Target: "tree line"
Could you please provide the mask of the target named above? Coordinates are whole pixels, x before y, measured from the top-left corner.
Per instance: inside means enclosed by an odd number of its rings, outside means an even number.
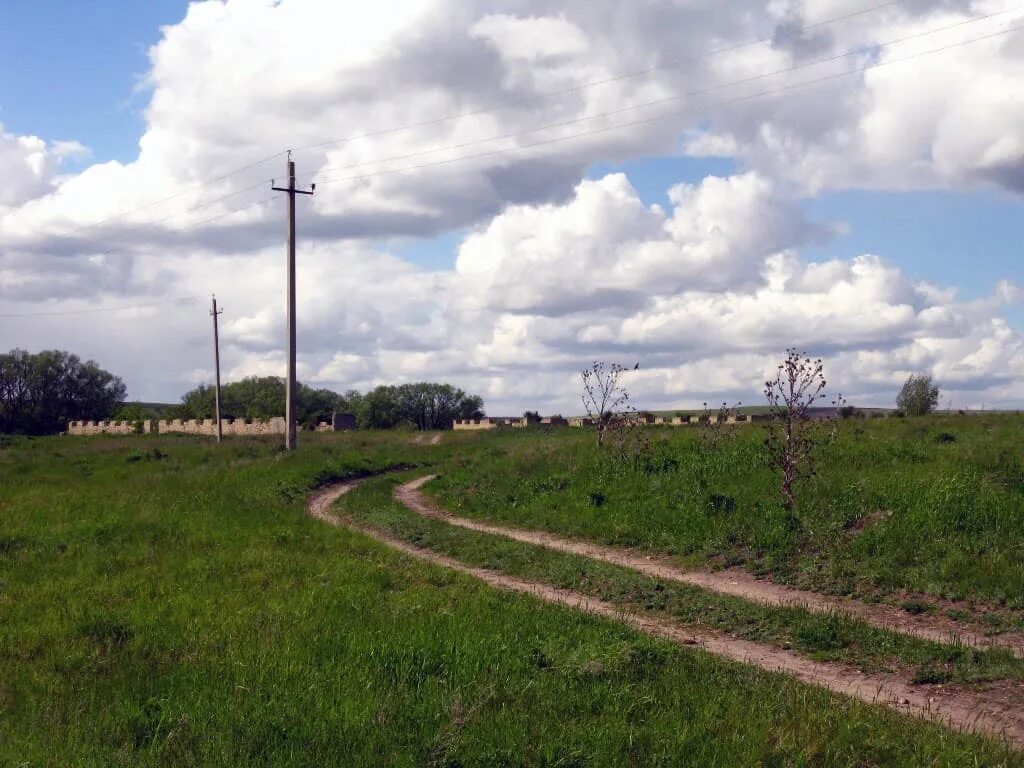
[[[126,389],[122,380],[101,368],[93,361],[83,361],[77,356],[64,351],[51,350],[35,354],[16,349],[0,356],[0,433],[29,434],[43,434],[63,431],[71,419],[106,419],[125,398]]]
[[[469,394],[449,384],[421,382],[399,385],[382,385],[363,394],[353,389],[341,395],[328,389],[316,389],[298,382],[296,390],[296,419],[301,426],[313,426],[322,421],[328,421],[334,412],[355,414],[359,428],[386,429],[404,427],[426,430],[451,428],[454,419],[477,418],[483,415],[484,403],[481,397]],[[285,391],[284,379],[277,377],[251,377],[222,386],[221,413],[223,418],[241,418],[260,419],[283,415]],[[215,414],[214,387],[202,384],[184,395],[181,404],[166,410],[164,418],[211,419]]]
[[[212,386],[202,385],[188,391],[176,405],[125,403],[126,389],[123,380],[92,362],[65,351],[45,351],[35,354],[17,348],[0,356],[0,433],[40,435],[62,432],[72,420],[212,419],[215,415],[215,392]],[[483,417],[484,400],[449,384],[422,382],[390,386],[379,386],[365,393],[352,390],[343,394],[298,383],[296,394],[296,420],[303,426],[313,426],[339,412],[355,414],[359,428],[449,429],[455,419]],[[285,380],[278,377],[251,377],[222,386],[221,418],[262,419],[284,415]]]
[[[120,378],[91,362],[65,351],[51,350],[33,354],[17,348],[0,356],[0,433],[43,434],[63,431],[71,419],[100,420],[109,418],[132,421],[161,418],[212,419],[215,413],[214,387],[203,384],[186,393],[179,404],[168,406],[125,403],[126,387]],[[304,426],[313,426],[339,412],[355,414],[359,428],[378,429],[405,427],[422,430],[451,428],[453,420],[479,418],[484,415],[484,400],[449,384],[423,382],[397,385],[382,385],[364,393],[351,390],[343,394],[299,384],[296,391],[297,419]],[[278,377],[252,377],[222,386],[222,418],[255,419],[283,416],[284,380]],[[928,375],[910,376],[898,396],[898,408],[908,415],[920,415],[933,411],[940,393]]]

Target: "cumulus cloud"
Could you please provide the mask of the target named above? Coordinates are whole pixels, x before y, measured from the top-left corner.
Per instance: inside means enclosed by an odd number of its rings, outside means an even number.
[[[294,147],[302,186],[317,181],[317,195],[300,201],[300,376],[341,389],[397,380],[445,377],[484,394],[494,410],[540,407],[575,409],[575,372],[594,356],[643,362],[633,381],[644,404],[673,406],[728,392],[749,397],[789,343],[825,354],[847,393],[884,403],[909,371],[929,370],[970,401],[1024,401],[1022,337],[1001,316],[1004,306],[1021,301],[1021,287],[1003,282],[983,301],[961,302],[954,288],[910,281],[891,252],[818,263],[807,260],[811,247],[844,233],[838,225],[807,220],[800,197],[848,187],[891,189],[982,184],[1023,192],[1024,101],[1019,97],[1024,41],[1018,32],[951,49],[921,65],[896,63],[840,78],[847,69],[893,60],[1021,23],[1017,12],[931,34],[929,30],[1012,8],[1002,0],[909,0],[867,13],[849,0],[716,3],[596,0],[383,0],[369,5],[316,0],[196,1],[151,51],[145,131],[133,162],[99,162],[72,176],[58,176],[60,159],[79,147],[0,133],[0,169],[10,181],[0,200],[0,296],[8,310],[106,306],[193,296],[198,302],[67,322],[43,318],[7,331],[11,344],[73,347],[128,375],[133,394],[169,398],[209,373],[209,319],[201,302],[214,289],[227,307],[223,329],[227,376],[282,371],[282,202],[271,195],[270,178],[282,179],[285,147]],[[667,207],[645,204],[625,174],[581,181],[593,163],[675,153],[729,156],[740,171],[670,188]],[[389,252],[379,243],[466,228],[451,270],[427,271]],[[800,82],[836,75],[807,88]]]
[[[805,64],[809,47],[814,49],[813,61],[851,50],[855,55],[807,67],[758,85],[759,90],[781,89],[778,93],[727,108],[713,109],[707,129],[688,140],[692,154],[734,154],[770,176],[788,178],[809,192],[848,187],[891,189],[988,183],[1024,192],[1024,102],[1013,85],[1024,73],[1024,33],[1020,8],[1002,0],[971,2],[904,3],[851,23],[828,27],[828,34],[807,38],[784,30],[849,10],[848,4],[832,2],[798,5],[800,22],[783,21],[778,27],[775,47],[720,61],[721,77],[741,77],[762,68],[774,71]],[[804,87],[793,86],[863,68],[863,72]]]
[[[69,141],[48,142],[36,136],[18,136],[5,131],[0,122],[0,177],[5,181],[0,187],[0,207],[17,207],[52,190],[56,182],[61,162],[70,157],[81,157],[87,154],[87,150],[77,142]]]

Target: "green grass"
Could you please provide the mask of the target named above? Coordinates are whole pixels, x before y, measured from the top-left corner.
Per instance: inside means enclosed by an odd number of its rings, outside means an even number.
[[[625,568],[469,530],[418,515],[393,500],[392,493],[401,476],[390,476],[370,480],[345,496],[339,507],[354,520],[395,535],[410,543],[447,554],[464,563],[587,594],[633,611],[666,617],[696,628],[707,628],[797,651],[815,660],[836,661],[866,671],[899,671],[922,682],[951,682],[970,684],[1000,679],[1024,680],[1024,662],[1005,650],[979,651],[962,647],[951,647],[884,631],[844,616],[816,614],[800,608],[767,607],[735,598],[709,593],[696,587],[650,578]],[[925,673],[932,678],[941,675],[942,680],[924,680]]]
[[[1024,765],[1024,757],[993,741],[957,734],[743,667],[639,635],[619,625],[488,588],[477,582],[394,554],[367,539],[311,520],[304,512],[305,495],[319,483],[401,465],[447,465],[479,443],[455,437],[443,447],[410,446],[408,434],[307,437],[295,456],[261,440],[229,440],[221,447],[182,437],[4,440],[0,452],[0,766],[357,765],[373,766],[864,765]]]
[[[791,514],[778,503],[778,483],[766,460],[763,426],[742,426],[717,452],[702,451],[697,428],[646,428],[653,445],[648,456],[636,461],[619,461],[611,450],[597,451],[590,431],[566,429],[478,436],[478,448],[455,457],[441,478],[428,487],[444,505],[461,514],[556,531],[608,543],[674,554],[690,564],[739,565],[779,580],[827,592],[876,599],[905,592],[981,602],[1004,610],[993,613],[998,626],[1022,626],[1024,613],[1024,418],[1018,415],[844,421],[837,439],[820,448],[817,474],[798,488],[799,509]]]

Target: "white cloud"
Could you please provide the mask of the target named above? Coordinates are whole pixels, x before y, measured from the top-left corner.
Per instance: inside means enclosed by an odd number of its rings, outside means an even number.
[[[68,346],[128,374],[133,394],[172,398],[209,369],[209,320],[201,298],[215,290],[228,310],[222,322],[228,376],[281,371],[282,200],[269,201],[271,176],[281,180],[283,156],[225,177],[230,170],[293,145],[302,184],[318,179],[317,196],[300,201],[300,347],[303,378],[344,389],[400,379],[447,378],[487,395],[494,411],[538,406],[576,411],[575,372],[595,356],[643,363],[635,378],[638,395],[653,405],[699,401],[717,393],[754,393],[780,350],[793,343],[824,353],[846,392],[886,403],[907,371],[930,370],[964,399],[1024,402],[1021,337],[1000,317],[1004,305],[1021,301],[1021,287],[1006,281],[983,301],[959,302],[955,288],[910,281],[891,252],[812,264],[808,247],[843,234],[840,226],[807,220],[799,196],[830,189],[990,184],[1021,192],[1024,149],[1024,40],[1019,33],[949,50],[940,55],[746,101],[743,97],[1000,29],[1020,13],[736,86],[729,83],[1011,7],[1002,0],[907,2],[807,31],[801,27],[862,10],[851,0],[714,3],[598,0],[390,0],[361,4],[314,0],[197,1],[152,50],[146,129],[134,162],[100,162],[73,176],[58,177],[59,160],[79,147],[0,133],[0,171],[9,183],[0,199],[0,297],[9,313],[24,308],[113,306],[195,295],[201,303],[132,313],[32,320],[4,330],[7,345]],[[644,203],[624,174],[580,182],[591,164],[676,152],[731,156],[741,168],[735,175],[672,187],[667,210]],[[382,240],[432,235],[464,227],[471,231],[457,249],[455,269],[427,272],[373,244]],[[774,42],[703,58],[690,55],[764,36]],[[561,138],[670,113],[675,116],[568,141]],[[665,103],[610,117],[601,113],[661,100]]]
[[[0,208],[19,206],[52,190],[56,183],[61,162],[68,157],[81,157],[87,154],[87,150],[77,142],[65,141],[48,142],[36,136],[19,136],[6,132],[0,122],[0,176],[3,180],[0,190]]]
[[[688,150],[696,155],[729,154],[739,156],[769,176],[789,178],[808,191],[855,187],[899,189],[989,183],[1024,192],[1024,98],[1015,84],[1024,74],[1024,30],[1000,34],[1020,26],[1024,13],[1006,0],[981,0],[973,3],[906,3],[862,18],[859,22],[832,26],[811,61],[849,50],[863,50],[864,54],[813,66],[760,83],[752,92],[782,88],[860,67],[871,67],[862,73],[714,110],[708,131],[689,137]],[[800,43],[778,45],[771,54],[763,48],[719,63],[722,76],[731,79],[801,64],[803,56]],[[815,13],[799,14],[804,23],[851,10],[846,4],[816,3],[796,6]],[[892,41],[902,41],[880,49],[869,47]]]

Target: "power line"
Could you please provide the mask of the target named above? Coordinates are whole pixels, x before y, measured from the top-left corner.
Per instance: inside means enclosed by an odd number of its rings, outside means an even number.
[[[339,139],[292,147],[295,152],[345,144],[351,142],[439,124],[468,117],[503,111],[517,104],[530,103],[537,98],[546,99],[569,95],[599,86],[643,76],[662,70],[678,68],[684,64],[714,57],[773,41],[774,37],[761,37],[741,43],[670,61],[665,63],[562,89],[544,92],[525,98],[513,99],[501,105],[471,110],[455,114],[407,124]],[[905,0],[890,0],[890,1],[794,29],[793,32],[805,32],[902,4]]]
[[[565,127],[663,104],[672,103],[773,77],[798,71],[822,64],[829,63],[861,54],[873,52],[902,43],[936,34],[1010,13],[1021,9],[1010,9],[975,17],[910,35],[797,64],[789,67],[699,89],[693,90],[680,94],[568,120],[548,124],[533,128],[455,144],[431,148],[410,153],[361,162],[345,166],[329,166],[318,171],[316,178],[318,183],[323,183],[330,178],[318,175],[329,171],[340,171],[400,160],[410,159],[440,152],[455,150],[527,135],[555,128]]]
[[[618,130],[652,123],[669,118],[687,114],[692,110],[684,109],[592,130],[579,132],[572,134],[455,158],[451,158],[400,168],[348,176],[317,179],[320,185],[353,180],[361,180],[461,162],[559,143]],[[704,108],[731,105],[781,93],[891,65],[908,61],[997,37],[1024,29],[1022,25],[1006,28],[996,32],[909,55],[848,70],[736,98],[700,105]],[[522,134],[533,133],[544,129],[533,129]]]
[[[94,308],[77,310],[55,311],[27,313],[0,313],[0,318],[9,319],[16,318],[41,317],[105,313],[134,310],[173,305],[179,305],[196,301],[199,297],[183,297],[165,301],[138,305],[104,308]],[[184,228],[179,232],[185,232],[212,222],[243,211],[254,205],[258,206],[267,205],[280,195],[271,195],[253,203],[221,213],[216,216],[194,223]],[[100,255],[112,255],[113,251],[109,250],[100,253]]]
[[[94,308],[75,310],[23,313],[6,313],[0,314],[0,318],[19,318],[76,315],[118,312],[152,308],[171,305],[178,305],[197,301],[199,297],[181,297],[171,300],[137,305],[101,308]]]
[[[267,183],[271,183],[273,179],[267,178],[248,186],[193,206],[177,213],[161,218],[149,223],[153,225],[158,225],[171,220],[182,216],[211,206],[215,204],[239,195],[257,188],[263,188]],[[232,211],[227,213],[238,212]],[[194,225],[190,225],[187,229]]]
[[[181,197],[193,188],[217,183],[240,173],[268,162],[283,155],[287,151],[283,150],[235,168],[209,180],[196,180],[187,184],[186,188],[166,197],[138,206],[126,212],[119,212],[101,221],[87,226],[99,226],[115,218],[129,216],[140,211],[145,210]]]
[[[267,205],[281,195],[270,195],[242,206],[191,224],[183,228],[178,232],[186,232],[213,222],[244,211],[252,207],[258,207]]]

